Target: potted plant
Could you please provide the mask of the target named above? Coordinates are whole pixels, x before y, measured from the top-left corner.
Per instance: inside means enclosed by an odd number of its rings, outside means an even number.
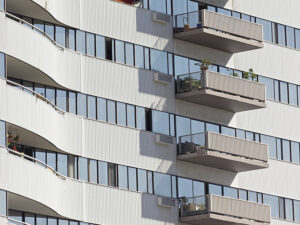
[[[257,81],[257,73],[256,75],[251,67],[249,70],[249,73],[252,80],[253,81]]]
[[[245,79],[249,79],[249,72],[243,72],[243,78]]]

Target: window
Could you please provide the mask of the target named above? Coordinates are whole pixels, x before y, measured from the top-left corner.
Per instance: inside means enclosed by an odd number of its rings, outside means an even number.
[[[157,110],[152,110],[152,131],[157,133],[166,134],[164,135],[169,135],[169,114],[165,112],[155,111]]]
[[[235,129],[227,127],[221,126],[221,133],[225,135],[235,137]]]
[[[194,191],[193,195],[196,197],[200,196],[205,195],[205,186],[203,182],[195,181],[193,181],[193,193]]]
[[[169,53],[168,54],[168,69],[169,75],[174,75],[173,70],[173,54]]]
[[[284,45],[285,47],[286,43],[285,28],[285,26],[280,24],[277,24],[277,36],[278,40],[277,40],[278,42],[277,43],[281,45]]]
[[[296,45],[296,49],[299,50],[300,48],[300,29],[295,29],[295,35],[296,41],[295,39]]]
[[[11,210],[9,210],[8,213],[8,217],[12,219],[17,221],[21,221],[22,223],[22,212],[15,211]]]
[[[272,23],[269,21],[258,18],[256,18],[256,23],[261,24],[263,27],[263,39],[267,41],[272,42]]]
[[[44,22],[40,20],[36,19],[34,19],[34,24],[33,25],[40,30],[44,32],[45,30]]]
[[[141,192],[147,193],[147,174],[146,170],[140,169],[138,169],[138,191]]]
[[[224,15],[231,16],[231,11],[223,8],[217,8],[217,12]]]
[[[39,225],[47,225],[47,220],[46,216],[37,215],[36,218],[36,224]]]
[[[239,199],[243,200],[247,200],[247,191],[245,190],[239,190]]]
[[[96,97],[92,96],[88,96],[88,118],[96,119]]]
[[[128,179],[127,168],[126,166],[118,165],[118,186],[121,188],[128,189]]]
[[[153,0],[149,0],[149,9],[155,11],[163,13],[167,13],[166,4],[166,0],[159,0],[161,1]]]
[[[219,133],[219,125],[208,123],[206,123],[206,131],[217,133]]]
[[[268,150],[270,159],[271,158],[276,159],[276,138],[270,136],[262,135],[261,136],[261,142],[268,145]]]
[[[104,185],[108,185],[108,164],[105,162],[103,162],[99,161],[98,164],[98,175],[99,183]]]
[[[69,175],[68,174],[68,170],[67,155],[63,154],[57,154],[57,171],[61,174],[65,176]]]
[[[105,51],[106,53],[105,46],[105,37],[98,35],[96,35],[96,57],[100,58],[105,59]]]
[[[291,27],[286,26],[286,33],[287,45],[288,47],[295,48],[295,29]]]
[[[264,84],[265,84],[266,88],[266,95],[267,99],[274,100],[274,83],[273,79],[261,76],[258,76],[259,83]]]
[[[48,224],[46,225],[57,225],[57,218],[52,218],[48,217]]]
[[[168,64],[167,53],[159,50],[153,49],[150,50],[151,58],[151,70],[158,71],[165,74],[168,74]]]
[[[282,146],[281,139],[277,138],[276,140],[277,148],[277,159],[282,160]]]
[[[133,44],[129,43],[126,43],[125,46],[126,60],[126,64],[129,65],[133,66],[134,64],[134,57],[133,48]]]
[[[95,56],[95,35],[90,33],[86,33],[86,39],[87,51],[87,55],[94,56]]]
[[[125,45],[123,41],[115,40],[115,46],[116,62],[121,63],[125,63],[125,56],[124,52],[125,48]]]
[[[67,106],[67,95],[66,91],[62,90],[57,90],[56,93],[56,101],[57,107],[63,110],[64,111],[68,111],[66,110]]]
[[[0,189],[0,215],[6,216],[7,214],[7,196],[6,191]]]
[[[0,0],[0,10],[5,10],[5,0]]]
[[[181,197],[186,197],[188,198],[193,197],[193,187],[192,180],[190,179],[182,178],[178,178],[178,195],[179,199]]]
[[[91,160],[90,158],[89,163],[89,182],[97,183],[97,161],[95,160]]]
[[[280,80],[280,101],[284,103],[288,103],[288,84],[285,82],[281,82]]]
[[[85,181],[88,181],[88,162],[87,158],[78,157],[78,179]]]
[[[209,194],[219,195],[222,196],[222,186],[218,185],[210,184],[208,186],[209,190]]]
[[[107,121],[107,114],[106,116],[107,109],[106,100],[102,98],[97,98],[97,119],[103,121]]]
[[[35,225],[35,215],[31,213],[25,213],[24,215],[25,219],[25,223],[32,224],[30,225]],[[51,225],[53,224],[54,225],[54,224],[50,222],[50,224],[48,219],[48,224]]]
[[[300,201],[298,201],[294,200],[294,219],[296,222],[300,222]]]
[[[285,218],[284,213],[285,213],[284,210],[284,198],[279,198],[279,218],[284,219]]]
[[[127,105],[127,126],[131,127],[135,127],[135,107],[132,105]]]
[[[252,132],[246,131],[246,140],[253,141],[255,141],[254,133]]]
[[[291,161],[290,152],[290,142],[286,140],[282,140],[282,146],[283,156],[283,160],[286,161],[290,162]]]
[[[173,114],[169,114],[169,118],[170,128],[170,134],[171,136],[175,136],[175,118],[174,120],[175,116]]]
[[[68,45],[69,49],[73,50],[74,52],[75,50],[75,30],[73,29],[68,29]]]
[[[129,186],[129,190],[136,191],[137,191],[137,172],[136,168],[133,168],[129,167],[128,170],[128,179],[129,183],[128,188]]]
[[[149,48],[144,47],[146,48],[144,48],[145,58],[145,69],[150,69],[150,52]]]
[[[56,165],[56,153],[51,152],[47,152],[47,165],[51,167],[52,169],[57,170]]]
[[[270,195],[264,194],[263,195],[263,201],[264,199],[263,203],[271,206],[271,215],[272,217],[279,218],[279,201],[278,197]]]
[[[0,120],[0,145],[2,146],[6,146],[6,128],[5,124],[6,126],[5,122]]]
[[[34,91],[41,95],[45,97],[46,96],[45,91],[45,86],[41,84],[35,84],[35,90]]]
[[[238,197],[238,190],[235,188],[228,187],[224,187],[224,196],[237,199]]]
[[[49,87],[47,87],[46,90],[46,97],[51,103],[55,104],[55,88]]]
[[[117,124],[121,125],[126,126],[126,107],[125,103],[123,103],[117,102]]]
[[[233,70],[232,69],[221,66],[219,66],[219,73],[226,75],[233,75]]]
[[[171,179],[170,175],[158,173],[154,172],[153,174],[154,178],[154,193],[157,195],[162,196],[171,197]]]
[[[87,98],[85,94],[77,93],[77,113],[78,115],[86,117],[87,115],[87,105],[86,98]]]
[[[298,94],[297,97],[298,95],[298,106],[300,106],[300,86],[297,86],[297,90]]]
[[[291,221],[293,221],[293,201],[290,199],[285,199],[285,208],[284,206],[285,210],[285,219]]]
[[[135,50],[135,66],[139,68],[144,68],[144,48],[142,46],[136,45],[134,46]]]
[[[54,40],[55,35],[54,34],[54,25],[49,23],[45,23],[45,33],[49,36]]]
[[[105,48],[106,54],[105,52],[106,59],[111,60],[115,59],[114,58],[114,40],[110,38],[105,38]]]
[[[79,53],[85,54],[86,52],[86,48],[85,33],[84,31],[76,30],[76,51],[81,52]]]
[[[236,18],[241,19],[241,13],[235,12],[233,10],[232,15],[232,16]]]
[[[176,176],[172,176],[171,180],[172,178],[172,198],[177,198],[177,177]]]
[[[46,163],[46,153],[45,151],[40,149],[36,149],[35,154],[35,158],[43,163],[47,164]]]
[[[116,187],[117,185],[117,165],[110,163],[108,163],[108,185],[111,186]]]
[[[257,202],[257,193],[252,191],[248,191],[248,200],[253,202]]]
[[[66,46],[65,43],[66,39],[65,35],[66,31],[65,33],[65,27],[57,26],[56,24],[55,29],[55,41],[60,45],[64,47]]]
[[[108,100],[107,103],[107,113],[108,111],[107,119],[108,117],[108,122],[112,123],[116,123],[116,106],[115,101]]]
[[[245,14],[242,14],[242,19],[246,21],[250,22],[250,16]]]
[[[68,111],[73,114],[76,114],[76,93],[72,92],[68,92],[69,96],[68,95],[69,99],[68,103],[69,103]]]
[[[58,224],[61,225],[68,225],[69,224],[68,220],[60,219],[59,218]]]
[[[299,143],[295,142],[291,142],[291,146],[292,162],[294,163],[298,163],[299,165],[300,161],[299,148]]]
[[[293,105],[297,105],[297,86],[294,84],[290,84],[288,85],[289,87],[289,104]]]
[[[5,58],[5,54],[0,52],[0,77],[5,78],[6,76],[6,67]]]
[[[174,58],[175,73],[176,79],[178,75],[188,74],[189,72],[189,62],[188,58],[180,56],[175,55]]]
[[[275,80],[274,81],[274,86],[275,96],[274,94],[275,101],[280,101],[279,98],[279,81]]]
[[[145,108],[137,106],[136,107],[136,127],[141,130],[146,130],[146,121],[145,112]]]
[[[147,172],[148,186],[148,193],[153,194],[153,172],[149,171]]]

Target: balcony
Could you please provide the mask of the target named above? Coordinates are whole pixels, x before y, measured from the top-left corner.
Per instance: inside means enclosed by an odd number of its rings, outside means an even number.
[[[208,225],[212,224],[217,225],[265,225],[270,224],[270,206],[252,202],[224,197],[220,196],[210,195],[197,197],[191,198],[185,198],[181,199],[180,204],[180,222],[187,224],[198,225]]]
[[[216,49],[232,53],[236,53],[246,51],[262,48],[263,47],[262,40],[262,25],[257,24],[221,14],[206,10],[199,11],[176,15],[175,20],[175,32],[174,37],[181,40],[186,41]]]
[[[227,75],[225,75],[205,70],[207,71],[177,76],[177,91],[176,98],[181,100],[222,109],[233,112],[238,112],[252,110],[266,107],[265,85],[256,82]]]
[[[179,137],[179,151],[178,160],[180,160],[188,162],[207,166],[236,172],[240,172],[253,170],[267,168],[268,166],[268,150],[267,145],[264,144],[237,138],[220,134],[209,132],[205,132],[203,133],[193,134]]]

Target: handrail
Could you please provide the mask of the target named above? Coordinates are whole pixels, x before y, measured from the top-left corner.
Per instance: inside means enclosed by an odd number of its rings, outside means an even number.
[[[8,216],[0,215],[0,217],[7,219],[7,220],[18,224],[29,225],[31,225],[25,222],[20,221],[13,219]]]
[[[9,18],[11,17],[11,19],[16,20],[20,23],[22,23],[26,24],[32,28],[34,30],[36,30],[43,34],[44,36],[50,40],[53,44],[59,48],[60,48],[60,50],[64,51],[65,48],[60,45],[51,37],[45,32],[35,26],[20,18],[10,13],[6,12],[5,11],[5,15]]]
[[[33,93],[33,95],[49,104],[57,111],[62,114],[66,113],[60,109],[54,104],[42,95],[22,85],[12,81],[8,79],[6,79],[6,82],[9,84],[13,84],[11,85],[17,86],[32,93]]]
[[[40,164],[47,168],[48,169],[55,174],[55,175],[64,180],[66,180],[66,177],[63,175],[59,173],[45,163],[37,159],[20,152],[12,150],[5,146],[0,145],[0,147],[2,147],[6,149],[8,153],[10,153],[20,156],[20,157],[28,159],[38,164]]]

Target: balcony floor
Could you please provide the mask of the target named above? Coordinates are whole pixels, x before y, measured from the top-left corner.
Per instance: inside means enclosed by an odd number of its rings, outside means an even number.
[[[229,52],[231,53],[235,53],[252,50],[256,49],[263,48],[263,44],[258,41],[236,36],[211,29],[204,28],[200,29],[194,29],[182,32],[175,33],[174,36],[177,39],[205,46],[223,51]]]

